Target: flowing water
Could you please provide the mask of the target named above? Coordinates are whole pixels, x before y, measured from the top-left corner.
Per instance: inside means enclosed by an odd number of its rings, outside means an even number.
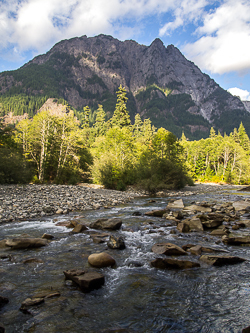
[[[154,198],[156,202],[150,203],[150,198],[138,198],[129,204],[109,209],[101,209],[57,217],[57,222],[71,219],[76,215],[81,215],[89,222],[101,217],[120,217],[123,221],[122,229],[111,233],[125,237],[126,250],[109,250],[106,243],[95,244],[88,234],[70,234],[68,228],[56,226],[53,218],[5,224],[0,225],[0,239],[27,234],[34,237],[40,237],[46,232],[56,237],[48,246],[32,250],[0,250],[2,257],[0,261],[0,295],[9,298],[9,303],[0,310],[0,320],[8,333],[17,332],[55,333],[109,332],[145,332],[241,332],[243,328],[250,325],[250,261],[235,265],[219,267],[212,267],[202,263],[200,268],[181,270],[160,270],[150,267],[150,261],[157,257],[151,250],[152,245],[158,242],[171,242],[181,246],[188,243],[212,245],[220,238],[209,236],[209,232],[182,234],[171,234],[172,226],[166,226],[166,220],[144,216],[144,212],[154,209],[161,209],[165,207],[170,198]],[[117,263],[116,267],[99,269],[105,276],[105,284],[102,288],[85,294],[68,280],[65,280],[63,271],[72,268],[89,269],[87,258],[90,253],[106,251],[114,257]],[[184,204],[188,204],[193,201],[226,202],[249,197],[250,193],[237,193],[226,187],[214,187],[213,192],[183,197]],[[19,311],[22,302],[27,298],[44,291],[59,291],[61,296],[46,299],[43,304],[31,307],[29,315]],[[250,259],[250,247],[225,246],[221,242],[219,246],[230,251],[229,253]],[[23,264],[24,260],[31,258],[41,259],[42,263]],[[189,260],[198,261],[198,257],[189,254]],[[133,211],[140,211],[142,216],[132,216]],[[136,267],[135,262],[140,263],[140,267]]]

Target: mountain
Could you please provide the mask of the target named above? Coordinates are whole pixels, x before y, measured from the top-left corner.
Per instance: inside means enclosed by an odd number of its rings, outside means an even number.
[[[220,131],[229,133],[242,121],[248,133],[250,133],[250,114],[245,106],[238,97],[232,95],[223,89],[207,75],[201,72],[199,68],[192,62],[187,60],[175,46],[169,44],[166,48],[160,39],[155,39],[150,46],[141,45],[132,40],[120,41],[110,36],[101,35],[89,38],[84,36],[58,42],[48,53],[36,57],[18,70],[0,73],[0,103],[2,103],[2,116],[9,111],[19,115],[27,111],[30,115],[41,107],[47,98],[65,99],[72,107],[81,112],[84,106],[88,105],[93,110],[97,109],[98,104],[102,104],[109,117],[111,117],[116,103],[116,91],[120,84],[125,87],[128,93],[128,109],[133,120],[135,114],[139,113],[143,118],[150,118],[156,127],[165,127],[178,136],[184,131],[186,136],[192,139],[196,138],[207,137],[211,126]]]

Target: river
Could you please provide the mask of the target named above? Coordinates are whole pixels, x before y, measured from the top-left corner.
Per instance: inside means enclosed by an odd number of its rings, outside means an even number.
[[[230,246],[218,242],[221,238],[209,235],[209,232],[171,233],[175,226],[169,226],[164,219],[144,216],[145,211],[165,208],[170,199],[181,198],[172,196],[171,198],[156,197],[153,202],[147,197],[136,198],[130,203],[108,209],[100,209],[28,221],[6,223],[0,225],[0,239],[16,237],[27,234],[33,237],[40,237],[45,233],[52,234],[55,238],[47,246],[32,250],[22,250],[0,249],[0,295],[8,298],[10,302],[0,309],[0,322],[4,325],[6,333],[19,332],[40,333],[125,332],[174,332],[178,333],[203,332],[241,332],[243,328],[250,325],[250,247]],[[152,245],[160,242],[170,242],[180,246],[191,243],[213,246],[216,242],[222,248],[248,260],[240,264],[220,267],[209,266],[200,262],[201,267],[183,270],[163,270],[152,268],[149,262],[158,256],[151,251]],[[124,236],[126,246],[125,250],[113,250],[108,248],[106,243],[94,243],[87,233],[71,234],[68,228],[61,226],[56,226],[56,222],[72,219],[79,215],[89,222],[101,217],[120,217],[123,222],[121,230],[109,233]],[[105,276],[104,287],[85,294],[69,280],[65,280],[63,271],[75,268],[90,269],[87,259],[90,253],[106,251],[116,259],[116,267],[99,269]],[[217,203],[228,202],[250,197],[250,192],[238,192],[231,186],[214,186],[212,191],[183,197],[184,204],[187,205],[195,201],[204,201]],[[24,300],[39,293],[39,292],[59,292],[60,296],[46,299],[44,303],[30,308],[29,315],[18,310]],[[32,258],[40,259],[40,263],[23,264],[23,261]],[[142,216],[132,216],[134,211],[140,211]],[[198,257],[189,255],[192,260],[199,262]],[[245,234],[250,230],[244,229]]]

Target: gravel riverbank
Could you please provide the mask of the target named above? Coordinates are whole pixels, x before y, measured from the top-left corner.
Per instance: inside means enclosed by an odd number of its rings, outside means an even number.
[[[127,192],[123,192],[83,186],[67,185],[27,185],[0,185],[0,222],[6,222],[30,219],[57,214],[66,214],[72,211],[80,211],[92,209],[96,209],[107,206],[113,206],[127,202],[137,195],[136,193]]]
[[[134,191],[132,188],[124,192],[92,187],[81,185],[41,185],[30,184],[26,185],[0,185],[0,222],[6,222],[30,219],[57,214],[66,214],[73,211],[80,211],[92,209],[97,209],[101,207],[107,207],[116,205],[126,203],[138,196],[146,195],[145,192]],[[175,191],[159,192],[157,196],[169,196],[178,195],[182,196],[191,195],[198,192],[213,190],[213,187],[219,185],[210,185],[200,184],[195,186],[189,186],[180,191]]]

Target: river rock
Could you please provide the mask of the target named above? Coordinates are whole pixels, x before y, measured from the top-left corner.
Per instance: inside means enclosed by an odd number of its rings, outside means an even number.
[[[216,220],[210,220],[203,222],[202,223],[203,226],[208,229],[212,228],[216,228],[220,226],[221,224],[222,226],[223,220],[219,219],[214,219]]]
[[[22,249],[33,248],[37,248],[42,247],[48,244],[48,242],[46,239],[38,238],[15,238],[11,239],[7,239],[5,244],[13,249]]]
[[[232,237],[224,236],[222,239],[222,240],[224,244],[233,245],[244,245],[249,244],[250,246],[250,236],[244,236]]]
[[[78,270],[74,269],[72,270],[68,270],[63,272],[65,276],[65,278],[71,280],[77,284],[78,284],[82,291],[87,292],[89,292],[95,289],[99,289],[104,284],[105,280],[104,276],[101,273],[97,272],[88,272],[86,273],[82,270]]]
[[[157,258],[151,262],[151,266],[161,269],[186,269],[196,267],[200,267],[200,264],[198,263],[187,260],[181,260],[165,258],[164,259],[160,258]]]
[[[205,262],[210,265],[217,266],[231,265],[239,263],[246,261],[247,260],[236,256],[216,255],[202,255],[200,258],[200,260]]]
[[[144,214],[147,216],[162,217],[163,217],[164,214],[167,213],[167,210],[165,209],[161,210],[157,210],[149,211]]]
[[[108,247],[112,249],[125,249],[125,243],[123,237],[119,236],[121,237],[116,237],[112,235],[110,235],[109,241],[107,243]]]
[[[206,207],[197,205],[189,205],[191,206],[184,207],[185,212],[186,211],[190,211],[205,212],[212,212],[212,209],[210,207]]]
[[[23,264],[38,263],[44,263],[43,260],[36,258],[30,258],[25,260],[24,259]]]
[[[203,225],[200,220],[199,218],[195,217],[191,218],[193,219],[189,219],[182,221],[188,225],[190,231],[203,231],[204,229],[203,230]]]
[[[0,297],[0,308],[1,308],[9,302],[9,299],[5,297],[1,296]]]
[[[0,242],[0,249],[5,248],[6,248],[7,244],[6,246],[6,239],[2,240]]]
[[[177,230],[183,233],[191,231],[190,230],[188,224],[183,222],[181,222],[177,224]]]
[[[49,291],[46,291],[42,292],[38,292],[34,297],[38,298],[49,299],[47,298],[59,297],[61,296],[60,292],[56,291],[53,292]]]
[[[111,266],[111,267],[115,265],[116,263],[115,259],[107,253],[103,252],[101,253],[96,253],[92,254],[88,257],[88,261],[90,265],[99,268],[106,267]]]
[[[87,230],[88,228],[83,224],[77,224],[71,232],[72,233],[81,233]]]
[[[222,225],[222,226],[219,227],[211,232],[210,231],[210,235],[217,236],[221,236],[228,235],[230,232],[227,227]]]
[[[167,206],[167,209],[182,209],[184,208],[184,204],[182,199],[178,199],[180,200],[176,200],[172,202],[169,202]]]
[[[191,254],[196,255],[200,255],[202,252],[202,247],[200,245],[196,245],[196,246],[189,248],[189,250],[188,250]]]
[[[54,236],[49,234],[46,234],[46,233],[42,235],[42,238],[49,240],[55,239],[54,238]]]
[[[187,252],[185,251],[180,247],[174,244],[170,243],[156,243],[158,244],[154,244],[152,248],[152,252],[156,253],[157,254],[174,255],[187,255]]]
[[[105,229],[112,230],[116,230],[120,229],[120,228],[122,224],[122,220],[118,218],[113,218],[109,219],[101,218],[103,219],[98,219],[98,220],[90,224],[90,227],[94,229],[98,229],[105,230]]]
[[[236,211],[247,210],[249,211],[250,209],[250,202],[245,201],[241,200],[242,201],[237,201],[233,203],[233,206]]]
[[[228,252],[228,251],[222,248],[217,247],[219,248],[204,246],[202,246],[202,252],[212,253],[221,252]]]
[[[64,226],[68,228],[74,228],[74,226],[70,223],[72,222],[66,221],[60,221],[62,222],[58,222],[54,225],[59,226]]]
[[[36,298],[28,298],[24,301],[23,301],[21,305],[20,310],[25,313],[29,313],[28,310],[29,307],[38,305],[44,302],[44,298],[40,298],[34,297]]]

